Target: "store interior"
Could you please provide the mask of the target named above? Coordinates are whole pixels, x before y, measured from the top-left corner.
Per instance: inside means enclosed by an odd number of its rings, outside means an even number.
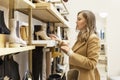
[[[16,77],[15,76],[16,80],[20,80],[24,79],[25,80],[26,76],[30,78],[33,76],[37,75],[36,77],[40,80],[47,80],[51,73],[58,73],[64,78],[66,78],[67,74],[66,74],[69,70],[69,57],[62,52],[59,48],[56,41],[50,39],[48,35],[51,34],[55,34],[60,38],[65,41],[69,43],[70,47],[72,47],[76,40],[76,37],[78,33],[78,31],[76,31],[76,17],[78,12],[82,10],[90,10],[95,13],[97,30],[99,37],[101,41],[101,53],[99,59],[98,65],[97,66],[100,73],[101,80],[120,80],[120,64],[118,63],[120,60],[119,48],[120,48],[119,44],[120,39],[118,35],[120,34],[119,28],[120,22],[119,23],[120,11],[119,12],[120,4],[119,6],[120,1],[118,0],[91,0],[93,1],[87,0],[77,0],[79,1],[71,0],[0,0],[0,29],[2,27],[1,26],[5,26],[8,33],[4,33],[4,32],[0,34],[0,60],[3,59],[7,60],[10,59],[14,60],[17,67],[16,68],[16,72],[11,65],[8,66],[13,68],[9,69],[14,72],[11,76],[15,73]],[[2,80],[2,70],[5,73],[6,70],[1,65],[3,63],[0,63],[0,78]],[[3,77],[7,80],[8,76],[3,75],[5,76]],[[44,31],[39,32],[39,29]],[[37,58],[40,61],[36,61]],[[34,66],[38,64],[38,67]],[[5,67],[9,70],[7,66]],[[36,79],[34,78],[34,80],[38,80]]]

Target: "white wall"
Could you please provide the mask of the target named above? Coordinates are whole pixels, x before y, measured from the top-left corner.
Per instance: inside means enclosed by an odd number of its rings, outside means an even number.
[[[72,32],[69,33],[69,36],[71,39],[74,39],[74,40],[71,41],[71,45],[70,43],[71,47],[73,45],[73,41],[76,41],[75,40],[74,38],[74,36],[75,38],[77,34],[78,33],[74,32],[74,34],[73,35],[73,30],[75,31],[75,30],[76,24],[76,18],[77,20],[76,16],[78,12],[85,9],[86,11],[88,9],[92,11],[96,14],[98,15],[99,12],[105,12],[106,10],[105,9],[107,8],[104,8],[106,4],[107,3],[103,3],[104,0],[99,0],[101,1],[96,0],[92,0],[92,2],[91,2],[88,0],[80,0],[76,1],[72,0],[69,0],[66,4],[70,14],[69,13],[68,19],[69,17],[69,23],[72,30],[69,31],[72,31]],[[102,3],[102,7],[101,5]]]
[[[109,75],[113,76],[117,76],[118,74],[120,77],[120,63],[119,65],[120,57],[120,50],[119,52],[120,48],[120,36],[119,38],[120,30],[119,32],[120,26],[119,28],[120,24],[119,20],[120,14],[120,10],[119,12],[120,4],[119,6],[120,1],[118,0],[114,0],[116,1],[112,0],[108,2],[112,4],[107,5],[110,7],[108,11],[109,13],[107,27],[107,33],[106,38],[107,36],[106,40],[107,38],[107,43],[108,47],[107,45],[108,49],[107,47],[108,59],[108,63],[109,67],[108,65]]]
[[[71,44],[72,46],[73,44],[72,40],[73,42],[75,39],[74,33],[75,33],[76,36],[76,32],[74,32],[73,34],[73,30],[75,29],[76,16],[77,12],[79,12],[81,10],[86,9],[91,10],[96,14],[98,14],[100,12],[107,12],[108,14],[107,22],[106,31],[106,42],[107,46],[108,62],[108,75],[111,76],[117,76],[119,75],[120,77],[120,63],[119,65],[120,57],[120,38],[119,36],[120,32],[119,28],[120,30],[120,24],[119,20],[120,16],[120,10],[119,12],[120,7],[119,2],[120,4],[120,0],[91,0],[93,1],[89,0],[69,0],[66,4],[68,9],[70,13],[68,17],[69,17],[70,23],[69,23],[71,26],[72,27],[70,31],[72,31],[69,34],[71,42]]]

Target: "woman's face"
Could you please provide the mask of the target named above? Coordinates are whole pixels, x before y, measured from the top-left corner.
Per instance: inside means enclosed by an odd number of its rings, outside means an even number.
[[[76,24],[76,29],[79,30],[83,30],[85,28],[86,24],[86,20],[83,16],[81,12],[79,15],[78,13]]]

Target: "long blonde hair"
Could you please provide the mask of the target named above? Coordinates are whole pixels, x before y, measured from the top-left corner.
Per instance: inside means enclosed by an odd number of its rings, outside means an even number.
[[[96,19],[94,14],[92,14],[94,13],[88,10],[83,10],[77,13],[79,14],[76,15],[82,14],[82,15],[86,20],[86,25],[85,30],[79,32],[78,36],[78,40],[83,41],[81,42],[86,41],[87,41],[90,35],[90,34],[94,33],[97,34],[96,29]]]

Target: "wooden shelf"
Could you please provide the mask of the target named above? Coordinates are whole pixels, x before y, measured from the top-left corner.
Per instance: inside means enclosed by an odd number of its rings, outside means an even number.
[[[9,0],[0,0],[0,6],[2,6],[8,8],[9,6]]]
[[[56,44],[56,41],[52,40],[33,40],[31,44],[37,46],[49,47],[53,47],[56,46],[57,42]]]
[[[19,52],[30,50],[35,49],[35,46],[24,46],[26,47],[21,47],[9,48],[0,48],[0,56],[5,55],[6,55]]]
[[[33,18],[40,20],[44,22],[50,22],[57,23],[62,23],[57,25],[61,26],[59,25],[63,24],[65,27],[69,27],[68,22],[69,21],[66,21],[63,17],[56,9],[53,5],[54,4],[50,3],[43,2],[41,3],[35,3],[36,8],[33,8],[32,10]],[[28,15],[28,13],[29,13],[27,9],[19,9],[19,11],[24,13]]]
[[[35,6],[31,1],[27,0],[15,0],[15,8],[31,8],[29,7],[35,8]]]
[[[22,8],[31,8],[29,7],[35,8],[35,6],[31,1],[27,0],[0,0],[0,5],[4,7],[9,8],[9,2],[11,1],[12,2],[13,1],[15,5],[14,4],[15,9]]]
[[[65,2],[63,0],[55,1],[54,0],[49,2],[53,3],[56,7],[60,7],[62,9],[60,13],[64,15],[69,14],[68,10],[65,5]]]
[[[55,23],[55,26],[58,27],[58,26],[61,27],[70,27],[68,22],[66,20],[63,25],[63,23]]]

